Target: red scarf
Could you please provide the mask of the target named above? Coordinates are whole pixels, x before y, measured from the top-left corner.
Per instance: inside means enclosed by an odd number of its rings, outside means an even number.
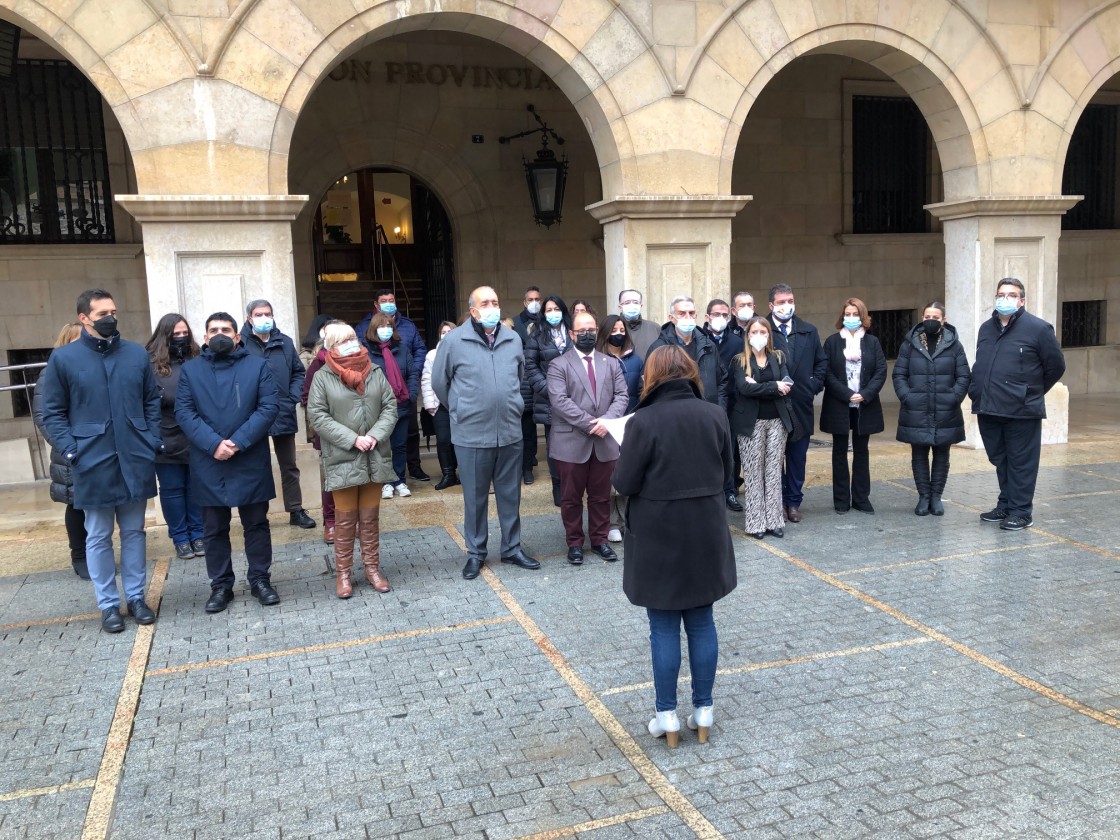
[[[372,367],[372,363],[368,355],[364,351],[347,356],[338,355],[337,349],[333,348],[326,353],[326,365],[338,375],[345,386],[355,391],[360,395],[364,395],[365,389],[365,381]]]
[[[398,403],[407,403],[411,398],[399,367],[391,351],[390,342],[380,342],[383,365],[383,371],[392,389]]]

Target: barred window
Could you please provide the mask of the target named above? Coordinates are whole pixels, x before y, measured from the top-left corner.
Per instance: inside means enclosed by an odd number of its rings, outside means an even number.
[[[897,358],[899,349],[912,325],[913,309],[901,309],[899,310],[886,310],[870,311],[871,325],[869,332],[877,337],[888,360]]]
[[[7,351],[9,366],[8,373],[13,409],[13,417],[31,417],[31,399],[35,389],[29,386],[36,382],[52,351],[52,348],[36,348],[34,349],[11,349]]]
[[[1119,227],[1116,207],[1118,133],[1120,105],[1095,104],[1087,106],[1076,126],[1070,141],[1063,176],[1062,190],[1064,195],[1084,195],[1084,199],[1062,216],[1062,228],[1069,230],[1114,229]]]
[[[913,101],[905,96],[852,96],[852,215],[853,233],[928,233],[931,224],[923,206],[927,200],[932,138],[922,114]]]
[[[114,242],[114,233],[101,96],[85,76],[68,62],[51,60],[18,60],[14,83],[0,86],[0,244],[27,243]]]
[[[1103,326],[1105,322],[1105,300],[1088,300],[1084,301],[1067,301],[1062,303],[1062,347],[1075,347],[1099,346],[1104,344]]]

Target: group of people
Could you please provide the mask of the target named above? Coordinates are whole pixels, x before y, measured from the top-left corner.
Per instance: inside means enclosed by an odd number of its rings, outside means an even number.
[[[600,320],[585,301],[577,307],[529,287],[519,316],[503,321],[498,295],[490,286],[473,289],[461,324],[442,323],[438,346],[429,352],[389,292],[378,293],[377,308],[356,331],[343,321],[322,320],[307,374],[265,300],[250,303],[242,330],[227,312],[209,316],[200,350],[184,317],[162,317],[146,350],[119,337],[111,294],[93,289],[78,299],[78,322],[63,333],[36,390],[37,416],[52,446],[52,496],[68,503],[67,524],[76,571],[79,528],[105,631],[122,630],[111,538],[115,518],[120,527],[122,579],[130,612],[141,625],[156,619],[145,603],[144,508],[159,482],[164,511],[178,554],[205,555],[212,588],[206,611],[222,612],[233,597],[229,525],[234,506],[243,523],[250,588],[263,605],[280,602],[270,582],[271,542],[266,510],[275,493],[267,440],[273,437],[293,526],[315,527],[288,487],[286,413],[302,400],[321,456],[326,537],[335,544],[337,597],[351,598],[354,543],[358,542],[367,580],[380,593],[391,589],[379,563],[379,503],[407,492],[405,470],[418,477],[407,446],[419,399],[433,422],[442,477],[437,489],[462,485],[467,581],[479,576],[488,557],[487,503],[494,492],[501,531],[500,561],[530,570],[541,566],[521,545],[520,486],[532,483],[538,423],[544,426],[547,460],[572,565],[584,563],[584,509],[591,551],[609,562],[619,559],[610,542],[625,542],[624,592],[649,618],[656,705],[648,730],[675,746],[680,732],[676,695],[682,622],[688,639],[694,710],[685,723],[704,741],[712,724],[712,692],[719,650],[712,606],[737,585],[734,555],[724,507],[743,513],[748,534],[781,537],[788,522],[799,523],[815,396],[823,391],[820,430],[832,436],[834,510],[871,513],[868,440],[884,428],[880,396],[888,366],[863,300],[848,298],[823,345],[815,328],[797,316],[793,288],[779,283],[769,293],[768,314],[757,314],[749,292],[709,302],[703,326],[690,296],[675,297],[663,326],[642,318],[642,293],[626,289],[619,297],[619,313]],[[898,439],[911,444],[918,515],[942,515],[951,444],[964,439],[962,400],[968,394],[1000,486],[999,498],[980,519],[1014,531],[1030,526],[1046,393],[1064,373],[1064,360],[1052,327],[1025,310],[1026,292],[1018,279],[999,280],[992,317],[981,326],[972,369],[943,305],[932,301],[900,347],[892,381],[900,402]]]

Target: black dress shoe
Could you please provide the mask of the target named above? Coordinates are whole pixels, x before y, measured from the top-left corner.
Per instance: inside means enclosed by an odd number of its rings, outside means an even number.
[[[467,580],[472,580],[478,577],[480,573],[483,561],[481,557],[477,555],[469,555],[462,571],[462,577]]]
[[[154,612],[148,606],[142,597],[128,602],[129,612],[137,623],[141,625],[149,625],[154,623],[156,619]]]
[[[525,569],[535,570],[540,568],[540,562],[525,553],[522,549],[519,549],[511,555],[501,557],[501,562],[518,566]]]
[[[303,529],[311,529],[316,527],[316,522],[307,514],[306,510],[301,510],[290,513],[290,525],[299,527]]]
[[[205,544],[203,539],[199,538],[191,541],[191,545],[193,552],[196,557],[205,557]]]
[[[768,529],[767,532],[775,537],[780,538],[784,538],[784,532],[783,528],[776,528],[772,529]]]
[[[102,610],[101,628],[104,632],[113,633],[118,633],[124,631],[124,622],[119,612],[119,608],[114,606]]]
[[[729,509],[736,512],[743,512],[743,506],[737,498],[737,494],[733,492],[726,495],[726,504]]]
[[[591,550],[607,562],[614,562],[618,560],[618,556],[610,546],[608,543],[597,545],[592,545]]]
[[[567,559],[570,564],[578,566],[583,564],[583,552],[582,547],[573,546],[568,548],[567,555]]]
[[[858,503],[852,503],[852,509],[871,515],[875,514],[875,510],[869,501]]]
[[[851,505],[838,503],[834,505],[836,513],[841,514],[846,514],[851,509]]]
[[[408,470],[411,477],[419,481],[424,482],[430,481],[430,476],[424,472],[419,466]]]
[[[523,472],[523,483],[526,485],[530,485],[534,483],[535,477],[532,469],[524,469]]]
[[[756,539],[761,540],[765,537],[765,532],[753,532],[749,535]]]
[[[263,606],[272,606],[280,603],[280,596],[271,586],[270,581],[260,581],[251,586],[251,593],[259,602]]]
[[[212,614],[221,612],[225,610],[230,602],[234,599],[234,593],[232,589],[215,588],[205,605],[205,611]]]

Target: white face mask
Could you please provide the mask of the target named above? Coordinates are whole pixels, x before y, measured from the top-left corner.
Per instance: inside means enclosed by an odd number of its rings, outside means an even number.
[[[736,314],[739,321],[744,323],[754,316],[755,312],[753,306],[744,306],[739,308]]]
[[[795,306],[792,302],[775,306],[773,311],[776,318],[782,321],[787,321],[791,319],[795,312]]]
[[[760,334],[750,335],[749,342],[750,346],[757,352],[761,352],[767,348],[769,340],[767,335]]]
[[[714,316],[710,318],[711,329],[718,333],[722,333],[728,324],[728,319],[723,316]]]
[[[339,355],[344,357],[353,355],[361,352],[362,346],[357,339],[352,339],[336,345],[336,349]]]
[[[541,309],[541,301],[531,301],[526,305],[526,309],[529,314],[534,315],[538,314]]]

